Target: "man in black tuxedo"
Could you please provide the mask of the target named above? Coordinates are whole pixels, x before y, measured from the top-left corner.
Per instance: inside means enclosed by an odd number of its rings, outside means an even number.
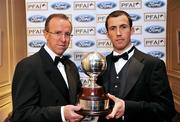
[[[72,29],[72,25],[67,16],[63,14],[51,14],[47,19],[45,23],[44,36],[46,38],[47,42],[38,52],[33,55],[26,58],[19,62],[16,67],[13,79],[12,88],[13,111],[12,122],[50,122],[73,121],[80,121],[83,117],[75,112],[82,108],[79,106],[75,106],[78,94],[81,87],[81,83],[78,72],[77,68],[73,62],[63,55],[63,54],[68,47],[70,42],[71,35]]]
[[[101,122],[111,121],[112,122],[156,122],[165,122],[170,121],[175,112],[173,98],[172,93],[170,88],[166,71],[165,64],[162,60],[159,59],[146,54],[140,51],[132,45],[131,40],[131,36],[133,33],[132,21],[130,17],[127,12],[119,10],[113,12],[107,16],[105,24],[107,31],[107,37],[111,40],[113,47],[113,52],[106,57],[107,61],[107,68],[103,75],[100,76],[97,81],[98,84],[104,86],[106,92],[111,93],[110,98],[120,102],[114,106],[113,102],[111,104],[114,108],[112,113],[106,117],[100,117],[99,120]],[[116,99],[119,98],[119,100]]]

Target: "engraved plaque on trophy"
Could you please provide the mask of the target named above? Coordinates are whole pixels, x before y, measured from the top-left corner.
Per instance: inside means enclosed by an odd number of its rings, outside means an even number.
[[[107,66],[106,62],[106,58],[99,53],[97,52],[90,52],[83,58],[81,64],[84,71],[89,77],[89,79],[88,83],[82,85],[81,92],[79,95],[79,103],[82,107],[82,109],[77,113],[84,115],[91,115],[95,116],[102,115],[106,115],[110,112],[109,105],[109,100],[102,86],[100,86],[96,84],[96,80],[99,75],[104,72]]]

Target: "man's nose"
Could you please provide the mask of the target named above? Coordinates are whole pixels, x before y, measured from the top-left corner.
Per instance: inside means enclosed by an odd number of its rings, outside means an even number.
[[[117,28],[116,33],[116,35],[121,35],[122,34],[122,30],[119,28]]]
[[[61,34],[61,35],[60,37],[61,41],[65,42],[66,40],[66,35],[65,34]]]

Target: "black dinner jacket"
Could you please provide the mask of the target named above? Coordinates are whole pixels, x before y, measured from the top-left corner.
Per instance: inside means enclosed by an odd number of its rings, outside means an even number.
[[[160,122],[165,120],[169,120],[174,114],[175,110],[174,109],[174,104],[171,90],[169,84],[167,75],[165,65],[163,61],[159,59],[143,53],[136,48],[135,48],[133,56],[128,60],[129,65],[128,66],[127,76],[126,74],[127,78],[122,78],[127,80],[122,84],[125,86],[122,90],[123,90],[123,94],[121,96],[117,96],[125,101],[125,107],[124,122]],[[107,61],[107,68],[103,75],[102,75],[98,78],[97,83],[105,88],[106,92],[110,92],[110,78],[109,74],[112,65],[114,65],[114,64],[111,59],[112,55],[112,53],[106,57]],[[99,121],[107,121],[104,117],[100,117]],[[121,119],[117,120],[113,120],[109,120],[112,121],[121,121]]]
[[[65,95],[66,90],[68,90],[67,86],[62,85],[65,84],[61,74],[58,69],[53,63],[53,61],[49,54],[45,50],[43,46],[40,51],[31,56],[24,59],[17,64],[14,75],[13,80],[12,89],[13,111],[13,122],[59,122],[62,120],[60,110],[61,106],[69,104],[76,104],[77,96],[81,86],[81,82],[79,76],[77,68],[73,62],[66,58],[65,65],[65,69],[68,81],[69,87],[69,92],[70,98],[69,96],[70,101],[68,101]]]

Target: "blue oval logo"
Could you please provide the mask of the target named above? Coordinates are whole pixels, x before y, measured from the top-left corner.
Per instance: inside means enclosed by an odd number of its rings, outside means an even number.
[[[135,46],[137,46],[141,44],[141,42],[139,40],[135,39],[131,39],[132,44]]]
[[[57,2],[55,3],[54,3],[50,6],[54,9],[59,10],[65,10],[70,8],[72,6],[68,3],[64,2]]]
[[[78,41],[74,44],[78,47],[91,47],[95,45],[95,42],[91,40],[80,40]]]
[[[151,33],[161,33],[165,30],[164,27],[157,25],[153,25],[148,27],[145,29],[146,32]]]
[[[100,34],[104,35],[108,32],[107,31],[105,27],[102,27],[100,28],[96,31]]]
[[[76,21],[81,22],[90,22],[94,20],[95,18],[93,16],[85,14],[82,14],[75,17],[75,19]]]
[[[150,0],[146,2],[145,5],[146,6],[150,8],[159,8],[164,6],[165,4],[163,1],[159,0]]]
[[[160,51],[149,51],[151,52],[146,53],[155,57],[161,58],[164,57],[164,53]]]
[[[130,16],[132,20],[132,21],[136,21],[142,18],[141,17],[141,16],[136,14],[130,14]]]
[[[36,23],[40,23],[45,21],[46,19],[46,17],[41,15],[34,15],[30,17],[27,19],[31,22]]]
[[[104,2],[98,3],[97,6],[98,8],[103,9],[111,9],[116,7],[117,6],[114,2],[106,1]]]
[[[84,71],[81,65],[77,66],[79,72],[84,72]]]
[[[32,40],[34,41],[30,41],[29,46],[35,48],[39,48],[43,46],[46,42],[42,40]]]

